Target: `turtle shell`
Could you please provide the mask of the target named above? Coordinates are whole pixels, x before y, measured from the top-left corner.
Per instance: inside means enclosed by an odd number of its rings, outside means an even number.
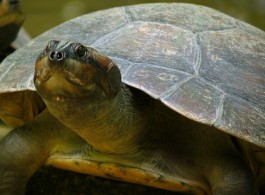
[[[214,126],[219,129],[265,148],[265,33],[254,27],[210,8],[196,5],[176,3],[161,3],[159,4],[147,4],[114,8],[88,14],[66,22],[50,30],[33,40],[28,44],[11,55],[0,65],[0,89],[1,93],[22,90],[35,90],[32,80],[34,71],[34,66],[36,58],[40,52],[51,39],[62,39],[80,42],[90,46],[111,58],[121,69],[123,82],[130,86],[140,89],[179,113],[195,121]]]

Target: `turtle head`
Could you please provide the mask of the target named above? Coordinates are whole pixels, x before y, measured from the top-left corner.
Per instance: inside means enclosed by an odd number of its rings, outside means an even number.
[[[112,60],[93,49],[76,42],[56,41],[51,41],[37,59],[35,66],[34,84],[38,92],[46,104],[49,112],[63,124],[75,132],[99,151],[114,153],[118,152],[122,153],[134,147],[132,146],[138,131],[139,126],[145,125],[145,121],[140,123],[135,116],[139,116],[139,120],[143,120],[142,115],[138,114],[140,109],[134,109],[132,102],[131,92],[125,86],[121,84],[121,76],[119,68]],[[135,121],[136,125],[132,125],[132,132],[128,133],[127,124],[135,124],[130,121]]]
[[[91,48],[75,42],[57,41],[54,40],[49,42],[45,49],[40,54],[36,61],[35,68],[34,82],[37,90],[44,100],[48,100],[52,98],[53,100],[62,101],[66,99],[76,98],[80,99],[84,98],[103,99],[101,98],[113,99],[120,89],[121,81],[121,75],[118,66],[110,59]]]

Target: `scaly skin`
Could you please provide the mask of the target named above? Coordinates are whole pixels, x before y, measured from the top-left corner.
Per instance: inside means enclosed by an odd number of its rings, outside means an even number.
[[[39,167],[44,165],[46,160],[55,153],[75,151],[83,143],[81,139],[66,128],[46,111],[42,112],[35,120],[25,126],[19,127],[13,130],[1,140],[0,145],[1,150],[0,151],[0,195],[11,195],[24,194],[26,184],[29,178],[36,172]]]

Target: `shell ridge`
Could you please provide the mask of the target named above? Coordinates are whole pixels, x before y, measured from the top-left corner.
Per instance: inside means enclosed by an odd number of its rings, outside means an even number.
[[[236,23],[237,27],[245,33],[247,33],[247,34],[256,38],[260,40],[259,41],[263,43],[264,45],[265,43],[264,38],[265,40],[265,35],[264,31],[263,31],[260,29],[249,24],[244,22],[245,21],[239,21],[239,19]],[[249,25],[252,28],[254,29],[250,29],[255,31],[254,34],[252,30],[251,33],[248,28]]]
[[[219,88],[217,87],[219,86],[214,85],[206,79],[203,77],[199,75],[197,75],[200,81],[201,81],[206,84],[210,86],[216,90],[223,94],[228,94],[226,92]]]
[[[150,63],[146,64],[148,63],[142,63],[134,62],[130,62],[133,64],[141,66],[142,65],[149,65],[153,67],[161,68],[169,70],[176,71],[182,73],[184,73],[188,75],[195,75],[188,72],[181,70],[182,69],[173,68],[165,66],[161,66]],[[129,61],[128,59],[127,61]]]
[[[205,30],[193,32],[197,35],[199,35],[204,33],[219,32],[233,31],[237,29],[238,29],[242,30],[239,28],[235,25],[236,26],[226,27],[222,29],[217,29]]]
[[[132,69],[133,65],[132,64],[134,63],[129,60],[117,57],[109,56],[111,60],[112,60],[118,65],[119,69],[121,69],[119,63],[115,61],[120,60],[125,61],[129,64],[127,68],[126,66],[126,68],[122,73],[122,80],[124,80],[128,74],[131,69]]]
[[[180,82],[172,86],[162,94],[161,95],[158,99],[162,101],[164,103],[165,101],[164,100],[169,96],[170,96],[173,91],[176,93],[180,87],[192,79],[196,77],[196,75],[195,74],[191,75],[190,77],[188,77]]]
[[[131,17],[126,10],[126,7],[122,7],[122,10],[127,21],[113,29],[112,30],[111,32],[107,33],[106,34],[102,36],[98,39],[91,43],[91,46],[95,46],[99,44],[98,43],[102,42],[100,41],[105,39],[103,38],[105,38],[112,35],[112,34],[116,34],[116,31],[118,31],[121,30],[122,28],[124,30],[120,32],[122,32],[126,29],[124,29],[123,28],[129,24],[131,23]]]
[[[201,66],[202,62],[202,53],[200,45],[198,41],[198,34],[196,34],[195,37],[195,44],[198,52],[197,52],[198,54],[194,70],[195,70],[195,74],[199,75],[199,70]]]
[[[109,39],[109,38],[113,37],[118,36],[118,33],[115,31],[120,31],[119,34],[126,30],[124,27],[125,27],[129,24],[131,23],[123,23],[125,24],[121,25],[114,29],[112,29],[112,32],[106,34],[100,37],[100,38],[93,42],[91,44],[92,47],[95,47],[100,44],[102,40],[103,41],[107,39],[108,41]]]
[[[33,80],[34,74],[33,72],[31,76],[29,76],[29,77],[27,81],[26,80],[27,86],[26,88],[29,89],[35,90],[35,86],[31,84],[33,84]]]
[[[135,20],[133,19],[134,17],[133,18],[134,13],[132,12],[128,6],[124,6],[126,7],[123,7],[123,10],[127,20],[129,23]]]
[[[223,102],[224,102],[226,96],[233,97],[231,98],[238,99],[248,105],[259,110],[257,107],[258,106],[254,103],[256,102],[251,101],[247,101],[246,99],[240,97],[239,95],[235,94],[229,94],[228,96],[228,93],[219,88],[217,87],[219,86],[214,85],[206,79],[203,77],[199,75],[198,74],[198,78],[204,83],[210,86],[224,95],[221,96],[224,96],[223,99],[224,97]],[[213,125],[215,123],[214,121]],[[265,120],[265,117],[264,118]]]
[[[182,26],[178,26],[170,23],[164,22],[155,21],[141,20],[134,20],[133,23],[136,22],[134,23],[139,23],[154,24],[161,25],[165,26],[166,25],[171,27],[174,28],[184,31],[186,31],[194,34],[196,33],[191,30],[192,29],[185,28]]]
[[[218,121],[221,119],[221,115],[223,114],[223,106],[226,95],[225,93],[222,93],[219,104],[216,110],[216,118],[214,119],[212,124],[211,125],[215,126],[215,125],[217,122]]]
[[[2,75],[1,73],[0,80],[1,82],[2,80],[8,73],[8,71],[9,73],[11,69],[16,65],[14,61],[3,73]]]
[[[223,99],[222,108],[222,112],[219,112],[218,118],[213,125],[215,127],[227,133],[234,135],[234,136],[243,138],[245,140],[264,147],[265,145],[265,138],[264,134],[265,130],[265,111],[252,104],[252,103],[233,95],[227,94]],[[229,110],[227,109],[229,106]]]

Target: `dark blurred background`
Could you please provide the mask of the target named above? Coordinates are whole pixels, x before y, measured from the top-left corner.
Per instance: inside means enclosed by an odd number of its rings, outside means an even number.
[[[97,1],[89,0],[23,0],[24,9],[26,10],[27,16],[24,26],[30,34],[30,35],[34,37],[51,28],[71,18],[73,18],[83,14],[99,10],[118,6],[136,4],[143,3],[162,2],[158,0],[95,0]],[[265,30],[265,0],[189,0],[175,1],[171,0],[166,2],[182,2],[198,4],[205,5],[214,8],[234,17],[240,19],[249,23],[264,30]]]

